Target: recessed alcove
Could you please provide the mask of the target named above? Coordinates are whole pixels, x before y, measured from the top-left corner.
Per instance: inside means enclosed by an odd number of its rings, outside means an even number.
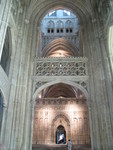
[[[41,43],[40,55],[41,53],[40,57],[68,57],[73,56],[77,57],[80,56],[80,52],[82,55],[82,49],[80,49],[80,43],[79,26],[79,22],[78,18],[72,11],[68,10],[61,8],[63,9],[56,9],[52,11],[47,13],[42,20],[41,25],[41,34],[40,41],[42,44]],[[59,55],[59,50],[60,52],[61,55]],[[50,49],[48,51],[48,48],[52,48]],[[76,52],[71,52],[74,51]],[[79,54],[76,54],[77,53]]]
[[[34,107],[34,111],[33,132],[33,145],[46,144],[66,144],[68,139],[71,139],[73,145],[90,146],[90,134],[89,117],[87,101],[85,96],[83,92],[76,87],[69,85],[61,83],[60,83],[49,86],[41,91],[37,97],[36,102]]]

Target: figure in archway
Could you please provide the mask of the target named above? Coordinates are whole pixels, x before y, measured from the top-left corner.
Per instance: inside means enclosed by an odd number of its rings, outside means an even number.
[[[71,140],[69,139],[67,143],[68,150],[71,150],[72,146]]]

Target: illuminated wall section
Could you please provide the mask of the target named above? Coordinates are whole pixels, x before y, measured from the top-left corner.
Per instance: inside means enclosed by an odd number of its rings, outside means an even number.
[[[56,133],[57,129],[60,125],[63,126],[66,132],[66,143],[69,138],[70,138],[73,144],[85,144],[90,145],[90,141],[89,122],[88,109],[87,104],[85,99],[80,99],[70,98],[64,99],[66,98],[53,98],[49,99],[45,98],[47,99],[37,99],[36,104],[34,110],[34,117],[33,136],[33,144],[54,144],[52,143],[56,144]]]

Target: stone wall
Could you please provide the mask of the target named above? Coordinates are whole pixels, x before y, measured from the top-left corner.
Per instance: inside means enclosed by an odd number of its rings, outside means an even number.
[[[30,102],[33,100],[34,102],[33,95],[34,95],[32,78],[33,70],[33,64],[32,60],[38,56],[38,50],[39,45],[38,40],[39,33],[38,26],[39,28],[43,17],[45,13],[54,8],[58,8],[59,6],[69,8],[76,12],[80,21],[81,31],[81,35],[83,46],[83,56],[88,57],[88,63],[89,85],[88,90],[89,96],[87,101],[88,101],[90,127],[91,145],[93,150],[105,149],[109,150],[113,148],[113,133],[112,129],[113,125],[113,88],[112,83],[113,79],[111,75],[108,47],[108,37],[107,37],[110,25],[113,25],[112,17],[113,9],[113,5],[112,1],[108,0],[110,3],[110,9],[109,11],[103,8],[104,4],[104,1],[100,1],[99,4],[95,3],[98,1],[83,1],[79,0],[75,1],[57,0],[50,0],[46,1],[42,0],[32,1],[30,2],[26,1],[27,5],[21,3],[25,1],[16,1],[14,0],[15,4],[10,0],[1,0],[0,3],[0,58],[1,58],[8,22],[11,28],[12,39],[12,51],[10,73],[8,78],[0,66],[0,89],[2,93],[4,100],[5,106],[3,119],[2,124],[2,131],[0,135],[0,141],[5,144],[6,149],[11,150],[32,150],[32,125],[34,109]],[[64,78],[70,83],[70,75],[69,78]],[[62,77],[58,80],[62,83]],[[55,121],[54,119],[57,114],[52,118]],[[11,10],[11,5],[14,6]],[[69,117],[68,119],[70,123],[71,122]],[[50,77],[53,81],[55,79]],[[39,91],[42,89],[38,89]],[[54,142],[54,138],[52,138]],[[97,9],[98,4],[99,6]],[[64,112],[68,116],[68,115]]]
[[[87,105],[86,100],[78,99],[67,99],[64,98],[60,99],[38,99],[36,102],[34,112],[33,134],[33,144],[51,144],[49,143],[55,144],[56,142],[56,134],[57,128],[60,124],[61,125],[65,128],[66,132],[66,140],[67,142],[70,137],[72,142],[72,143],[78,145],[82,144],[85,145],[90,145],[90,140],[89,121],[88,109]]]

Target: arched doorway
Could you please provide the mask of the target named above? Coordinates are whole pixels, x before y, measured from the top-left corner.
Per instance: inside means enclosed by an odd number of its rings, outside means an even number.
[[[64,113],[62,112],[64,111],[60,111],[59,110],[60,114],[56,112],[55,115],[54,119],[52,120],[51,129],[51,139],[52,143],[59,144],[65,144],[70,137],[71,139],[71,128],[70,123],[69,116]]]
[[[66,142],[66,133],[65,128],[61,125],[59,126],[58,127],[56,133],[56,144],[65,144]]]
[[[33,140],[33,144],[50,144],[48,143],[55,144],[60,144],[59,139],[60,133],[64,133],[65,130],[66,143],[68,139],[72,139],[71,140],[74,145],[81,145],[90,146],[90,139],[89,120],[88,107],[85,95],[78,88],[70,86],[65,84],[60,83],[48,87],[42,90],[37,97],[34,110],[34,119]],[[58,133],[59,128],[60,126],[63,132]],[[61,143],[63,142],[61,139]]]

